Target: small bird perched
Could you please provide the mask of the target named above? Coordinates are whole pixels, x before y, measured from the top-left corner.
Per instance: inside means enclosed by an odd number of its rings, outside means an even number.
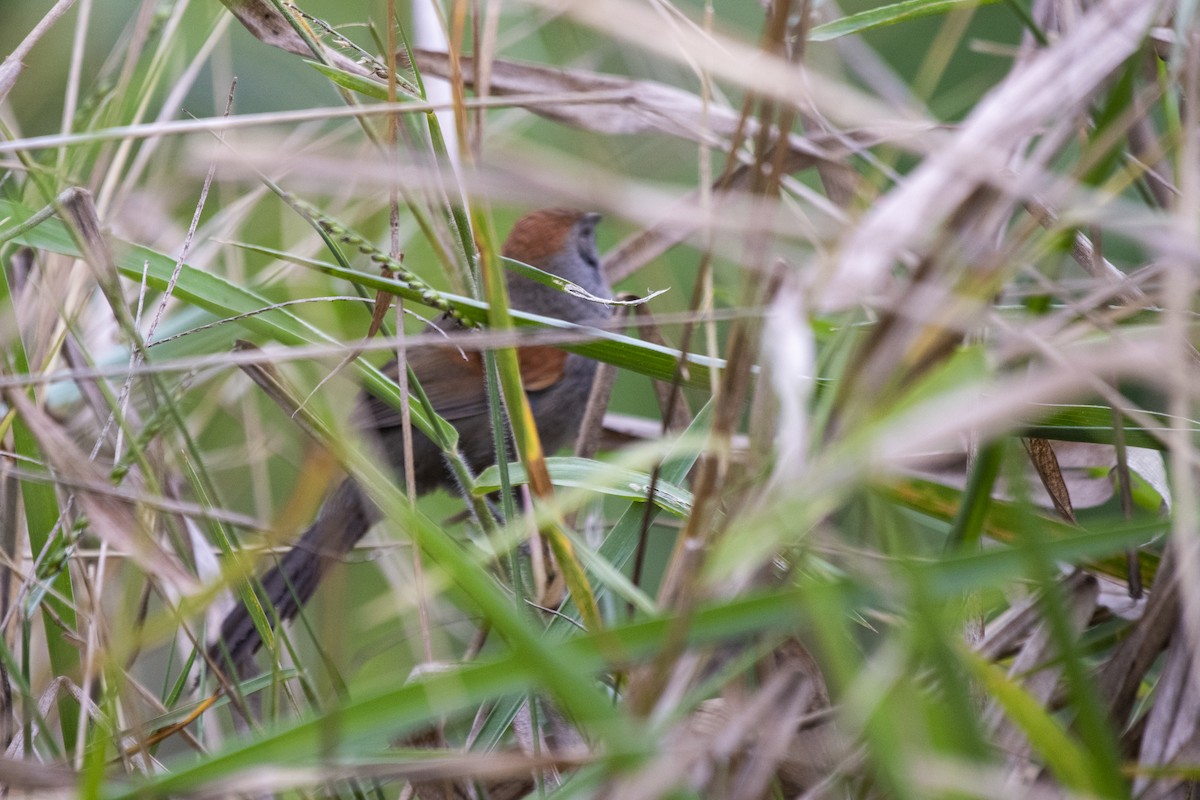
[[[379,512],[351,479],[344,480],[327,498],[313,523],[260,583],[280,622],[292,619],[312,595],[328,567],[347,553],[378,518]],[[411,350],[406,357],[437,413],[458,430],[460,451],[476,472],[496,463],[481,354],[441,345]],[[601,271],[595,241],[597,214],[558,208],[530,212],[516,223],[502,249],[502,254],[573,282],[594,296],[608,299],[610,292]],[[580,424],[597,365],[593,360],[548,346],[529,346],[517,348],[523,383],[544,449],[551,453],[572,439]],[[511,308],[579,324],[599,323],[611,317],[610,307],[539,284],[526,277],[510,274],[507,280]],[[215,663],[242,666],[261,648],[262,640],[245,606],[240,604],[227,615],[208,653]],[[400,412],[369,394],[359,398],[362,424],[388,459],[403,485],[404,449]],[[439,447],[414,427],[412,434],[414,481],[418,495],[454,484]],[[399,372],[394,360],[383,369],[394,379]],[[456,321],[446,318],[438,327],[457,326]]]

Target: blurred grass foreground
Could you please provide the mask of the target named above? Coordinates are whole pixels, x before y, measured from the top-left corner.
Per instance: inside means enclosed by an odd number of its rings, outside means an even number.
[[[905,0],[895,3],[573,0],[282,3],[278,0],[0,0],[0,595],[0,784],[8,797],[736,798],[1191,798],[1200,779],[1200,391],[1195,316],[1200,274],[1200,32],[1195,4],[1168,0]],[[419,331],[447,309],[481,328],[473,341],[496,354],[520,341],[572,348],[605,364],[574,450],[526,457],[414,502],[380,465],[349,419],[361,386],[455,449],[413,385],[384,377],[381,363],[441,340]],[[604,331],[511,317],[483,301],[505,231],[524,211],[552,205],[598,211],[605,274],[627,302]],[[259,602],[254,580],[303,528],[342,473],[356,477],[385,515],[294,622],[271,634],[274,609]],[[232,604],[244,602],[269,645],[243,674],[227,674],[202,654]],[[488,367],[496,431],[509,428],[515,359]]]

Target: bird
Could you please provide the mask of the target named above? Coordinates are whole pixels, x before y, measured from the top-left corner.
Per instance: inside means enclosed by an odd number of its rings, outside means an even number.
[[[326,498],[312,523],[260,581],[273,625],[293,619],[314,593],[323,575],[365,535],[380,513],[351,478],[346,478]],[[475,473],[495,463],[496,456],[481,353],[441,344],[409,350],[406,359],[437,413],[458,430],[460,452]],[[500,251],[505,258],[519,261],[570,281],[600,300],[612,297],[601,267],[594,234],[601,215],[570,208],[545,208],[528,213],[516,222]],[[523,383],[545,452],[554,452],[577,434],[598,364],[592,359],[545,345],[528,345],[517,348]],[[582,325],[600,325],[612,315],[609,305],[538,283],[528,277],[510,272],[506,278],[511,308]],[[400,412],[366,392],[360,394],[355,420],[390,465],[400,485],[404,485],[404,447]],[[244,668],[264,643],[245,605],[240,603],[224,617],[218,636],[208,648],[209,664]],[[411,429],[415,489],[419,496],[440,487],[453,488],[455,483],[439,447],[416,428]],[[429,328],[462,328],[458,322],[445,316]],[[383,371],[395,380],[399,365],[393,360]]]

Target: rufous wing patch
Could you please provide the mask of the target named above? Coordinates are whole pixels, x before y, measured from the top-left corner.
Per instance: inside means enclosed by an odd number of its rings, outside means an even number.
[[[536,391],[548,388],[556,383],[563,377],[567,355],[565,351],[552,347],[544,346],[527,346],[518,348],[518,361],[523,384],[526,391]]]

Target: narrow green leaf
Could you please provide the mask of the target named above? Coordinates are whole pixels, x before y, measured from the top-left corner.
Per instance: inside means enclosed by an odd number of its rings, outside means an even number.
[[[385,102],[389,101],[386,85],[363,76],[347,72],[331,66],[312,61],[305,62],[337,85],[361,95],[376,100]],[[397,88],[408,94],[408,90],[401,83]],[[419,102],[420,98],[410,95],[409,98]]]
[[[514,653],[494,661],[468,664],[429,673],[399,686],[394,678],[363,688],[345,704],[323,715],[306,717],[248,739],[232,742],[220,751],[200,759],[185,756],[163,773],[125,786],[110,785],[105,796],[110,800],[167,794],[226,779],[243,770],[260,769],[272,764],[302,766],[351,758],[364,748],[375,753],[379,741],[437,718],[471,709],[490,699],[524,691],[543,691],[541,668],[524,654]],[[791,630],[804,615],[803,595],[794,589],[745,597],[700,609],[689,624],[690,643],[703,644],[773,629]],[[594,635],[580,636],[555,646],[556,659],[570,665],[578,679],[606,668],[615,649],[625,656],[643,659],[654,654],[665,644],[668,619],[635,622]],[[625,738],[609,740],[601,759],[626,759],[651,745],[646,738],[627,734]]]
[[[613,496],[643,502],[650,488],[650,475],[636,470],[627,469],[593,460],[570,457],[551,457],[546,460],[553,482],[560,486],[590,489]],[[654,501],[659,507],[679,517],[684,517],[691,511],[692,496],[689,491],[672,483],[661,480],[657,483]],[[488,468],[477,477],[475,493],[485,495],[500,489],[498,468],[494,466]],[[528,478],[522,466],[514,461],[509,467],[511,482],[519,485],[527,482]]]
[[[660,380],[672,381],[675,377],[675,366],[681,354],[678,350],[653,344],[599,329],[584,329],[563,321],[513,309],[511,314],[517,326],[532,326],[568,331],[586,330],[596,340],[586,342],[561,344],[562,348]],[[254,245],[238,244],[247,250],[281,259],[377,291],[387,291],[417,303],[423,303],[422,297],[402,282],[320,261],[300,257],[278,250]],[[724,368],[723,360],[689,353],[687,361],[688,369],[684,384],[691,387],[706,389],[710,387],[710,370]],[[481,324],[487,322],[488,305],[473,298],[442,292],[441,297],[447,301],[468,321]]]
[[[1125,580],[1127,566],[1123,551],[1125,547],[1140,547],[1166,534],[1170,526],[1170,520],[1149,516],[1131,521],[1119,520],[1105,524],[1093,524],[1077,527],[1046,515],[1031,515],[1037,524],[1039,535],[1048,541],[1047,547],[1053,547],[1053,560],[1071,563],[1087,562],[1090,568],[1120,580]],[[931,517],[949,522],[958,512],[963,496],[961,490],[921,479],[909,478],[878,489],[893,500]],[[1018,545],[1022,535],[1018,530],[1030,522],[1031,514],[1015,503],[992,498],[982,530],[993,540]],[[1148,585],[1152,583],[1160,559],[1154,552],[1142,552],[1141,567],[1143,581]],[[1017,552],[1019,546],[1005,552]],[[1019,570],[1008,574],[1015,578]]]
[[[1046,405],[1047,414],[1023,429],[1023,435],[1035,436],[1052,440],[1115,444],[1112,410],[1109,406],[1089,405]],[[1166,414],[1145,411],[1141,414],[1157,423],[1150,427],[1141,425],[1126,417],[1124,429],[1127,446],[1166,450],[1165,438],[1174,429],[1181,425],[1190,431],[1194,440],[1200,439],[1200,421],[1190,419],[1178,420]]]
[[[904,0],[904,2],[895,3],[844,17],[840,19],[814,27],[810,33],[809,40],[815,42],[827,41],[877,28],[889,26],[924,17],[943,14],[962,9],[974,8],[995,3],[999,0]]]
[[[1072,739],[1044,705],[1013,680],[1001,669],[967,651],[963,658],[987,690],[987,694],[1001,705],[1010,719],[1022,730],[1031,745],[1044,760],[1049,768],[1066,786],[1086,794],[1107,795],[1102,784],[1096,780],[1097,768],[1089,754]]]

